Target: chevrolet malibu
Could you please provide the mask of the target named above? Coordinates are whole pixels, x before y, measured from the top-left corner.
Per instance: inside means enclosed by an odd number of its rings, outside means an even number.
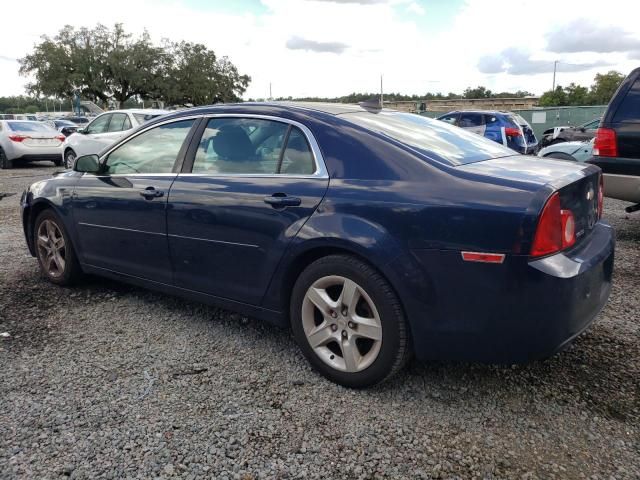
[[[438,121],[407,113],[338,104],[259,104],[204,107],[171,114],[147,123],[99,154],[79,157],[73,170],[29,186],[21,201],[26,242],[45,276],[56,285],[70,285],[84,273],[100,275],[227,308],[290,328],[305,357],[326,377],[348,387],[364,387],[379,383],[397,372],[413,353],[420,360],[455,360],[500,363],[524,362],[551,356],[587,328],[609,299],[614,252],[614,232],[602,217],[602,177],[598,167],[542,159],[533,162],[494,142]]]

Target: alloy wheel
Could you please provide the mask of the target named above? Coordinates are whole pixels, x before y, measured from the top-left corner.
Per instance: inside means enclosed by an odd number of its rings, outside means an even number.
[[[382,341],[382,326],[379,313],[373,301],[364,289],[353,280],[340,276],[325,276],[315,281],[307,290],[302,305],[302,325],[306,338],[314,352],[324,363],[337,370],[351,373],[363,371],[374,362],[380,352]]]
[[[73,168],[73,165],[75,161],[76,157],[75,153],[71,150],[70,150],[65,153],[64,158],[64,164],[65,168]]]
[[[44,270],[50,277],[57,278],[61,277],[64,273],[66,262],[66,246],[64,237],[60,229],[56,223],[48,219],[46,219],[40,223],[37,234],[37,247],[39,256]]]

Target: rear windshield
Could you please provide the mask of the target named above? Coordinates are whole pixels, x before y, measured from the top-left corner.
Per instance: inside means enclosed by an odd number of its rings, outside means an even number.
[[[388,112],[383,111],[375,114],[362,112],[348,113],[339,116],[367,129],[383,134],[445,164],[459,165],[514,155],[515,152],[497,143],[487,139],[479,135],[451,125],[441,121],[410,113]]]
[[[52,129],[44,124],[38,122],[22,121],[9,121],[7,123],[10,129],[14,131],[27,132],[36,132],[49,131]]]
[[[636,123],[640,122],[640,76],[634,83],[627,93],[617,110],[613,119],[614,122],[623,122]]]
[[[135,117],[139,124],[143,124],[151,120],[160,116],[162,114],[148,114],[134,113],[133,116]]]

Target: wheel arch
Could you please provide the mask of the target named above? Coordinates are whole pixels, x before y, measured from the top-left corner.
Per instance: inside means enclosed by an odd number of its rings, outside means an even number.
[[[43,198],[35,201],[31,204],[25,207],[22,214],[23,227],[25,234],[28,248],[31,255],[35,257],[35,246],[33,242],[33,233],[35,225],[35,221],[42,211],[50,209],[57,213],[54,204],[48,200]]]

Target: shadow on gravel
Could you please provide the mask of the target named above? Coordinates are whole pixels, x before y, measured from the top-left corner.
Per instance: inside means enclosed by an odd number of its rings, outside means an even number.
[[[537,398],[561,405],[570,405],[574,408],[583,409],[600,416],[623,421],[640,421],[640,371],[636,360],[640,357],[639,346],[635,343],[624,341],[607,331],[606,327],[595,325],[591,330],[581,336],[566,350],[546,360],[524,365],[505,366],[474,364],[421,364],[414,361],[408,368],[406,374],[386,385],[380,386],[380,390],[406,389],[422,383],[422,395],[431,400],[439,401],[455,410],[461,406],[473,404],[473,398],[484,397],[498,399],[504,405],[515,406],[516,410],[534,404]]]

